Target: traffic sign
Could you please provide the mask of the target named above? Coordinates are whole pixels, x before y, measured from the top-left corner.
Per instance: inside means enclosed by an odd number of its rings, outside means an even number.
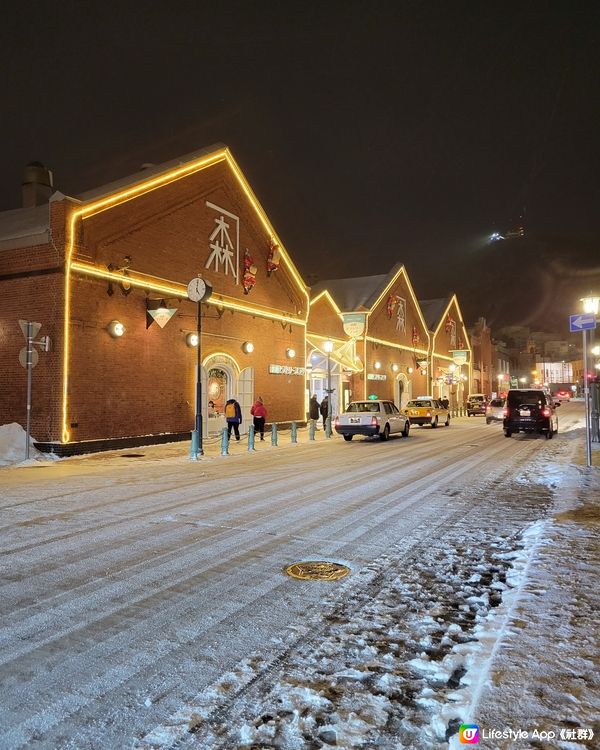
[[[581,314],[571,315],[569,318],[570,328],[570,332],[575,332],[594,329],[596,328],[596,316],[592,313],[590,314]]]
[[[27,336],[28,326],[29,321],[20,319],[19,324],[23,333],[25,339],[27,340]],[[32,338],[35,338],[39,331],[42,325],[41,323],[31,322],[32,328]]]

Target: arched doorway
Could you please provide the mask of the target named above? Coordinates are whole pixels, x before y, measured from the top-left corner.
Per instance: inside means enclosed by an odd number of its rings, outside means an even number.
[[[228,355],[221,353],[208,356],[204,361],[202,368],[202,412],[207,416],[203,423],[204,427],[203,431],[205,436],[219,434],[226,424],[224,414],[225,405],[228,399],[235,398],[240,404],[242,412],[242,423],[239,430],[246,434],[250,417],[250,410],[253,400],[253,368],[240,369],[236,361]]]
[[[412,397],[412,384],[406,375],[401,373],[396,377],[395,398],[395,402],[398,408],[403,408]]]
[[[309,374],[307,400],[311,395],[315,394],[320,404],[327,393],[328,385],[328,373],[327,356],[315,349],[309,353],[307,363],[307,370]],[[330,357],[330,367],[331,387],[333,391],[331,400],[332,408],[331,412],[333,416],[339,414],[341,379],[340,375],[341,369],[339,363]]]

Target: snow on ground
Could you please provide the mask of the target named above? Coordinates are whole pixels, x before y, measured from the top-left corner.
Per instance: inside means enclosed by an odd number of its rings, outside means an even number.
[[[187,746],[213,750],[247,749],[312,750],[323,748],[433,749],[462,747],[457,735],[460,723],[479,723],[481,748],[590,748],[591,742],[572,740],[591,730],[600,736],[600,700],[597,683],[599,618],[597,526],[600,519],[598,470],[581,470],[564,462],[565,444],[554,446],[526,472],[515,477],[505,504],[506,515],[503,524],[484,511],[471,527],[450,527],[446,533],[413,550],[407,559],[383,554],[364,571],[360,589],[348,587],[348,596],[330,616],[309,618],[304,626],[305,648],[294,648],[271,664],[256,654],[245,659],[170,719],[133,744],[136,750],[152,750]],[[520,730],[522,740],[489,738],[490,731]]]
[[[26,445],[26,432],[18,423],[9,423],[11,424],[0,425],[0,467],[15,465],[23,466],[27,464],[25,457]],[[37,461],[48,460],[48,455],[40,452],[34,448],[34,442],[30,435],[30,454],[29,463],[34,463]]]

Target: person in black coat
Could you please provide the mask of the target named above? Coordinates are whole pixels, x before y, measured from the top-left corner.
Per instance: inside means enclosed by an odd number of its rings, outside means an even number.
[[[313,394],[309,401],[309,418],[316,421],[319,419],[320,411],[320,405],[315,394]]]
[[[323,427],[325,425],[329,410],[328,396],[325,396],[322,401],[320,406],[320,410],[323,421]]]
[[[238,402],[234,398],[227,400],[225,407],[225,415],[228,433],[228,438],[230,438],[232,429],[234,430],[236,442],[240,440],[239,426],[242,421],[242,417],[241,408]]]

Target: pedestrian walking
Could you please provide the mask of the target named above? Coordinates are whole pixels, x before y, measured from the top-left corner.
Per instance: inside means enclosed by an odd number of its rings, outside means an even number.
[[[230,439],[232,428],[235,434],[236,441],[240,440],[239,426],[242,421],[242,417],[241,408],[239,404],[235,399],[231,398],[226,402],[225,409],[225,416],[227,424],[228,436]]]
[[[320,414],[320,405],[317,398],[316,394],[313,394],[309,401],[309,418],[313,420],[318,421]]]
[[[253,417],[255,432],[260,434],[260,440],[264,441],[265,420],[267,415],[267,411],[264,405],[263,398],[259,395],[256,401],[251,408],[250,412]]]
[[[329,402],[327,394],[323,399],[320,406],[320,411],[323,421],[323,427],[325,428],[326,421],[329,411]]]

